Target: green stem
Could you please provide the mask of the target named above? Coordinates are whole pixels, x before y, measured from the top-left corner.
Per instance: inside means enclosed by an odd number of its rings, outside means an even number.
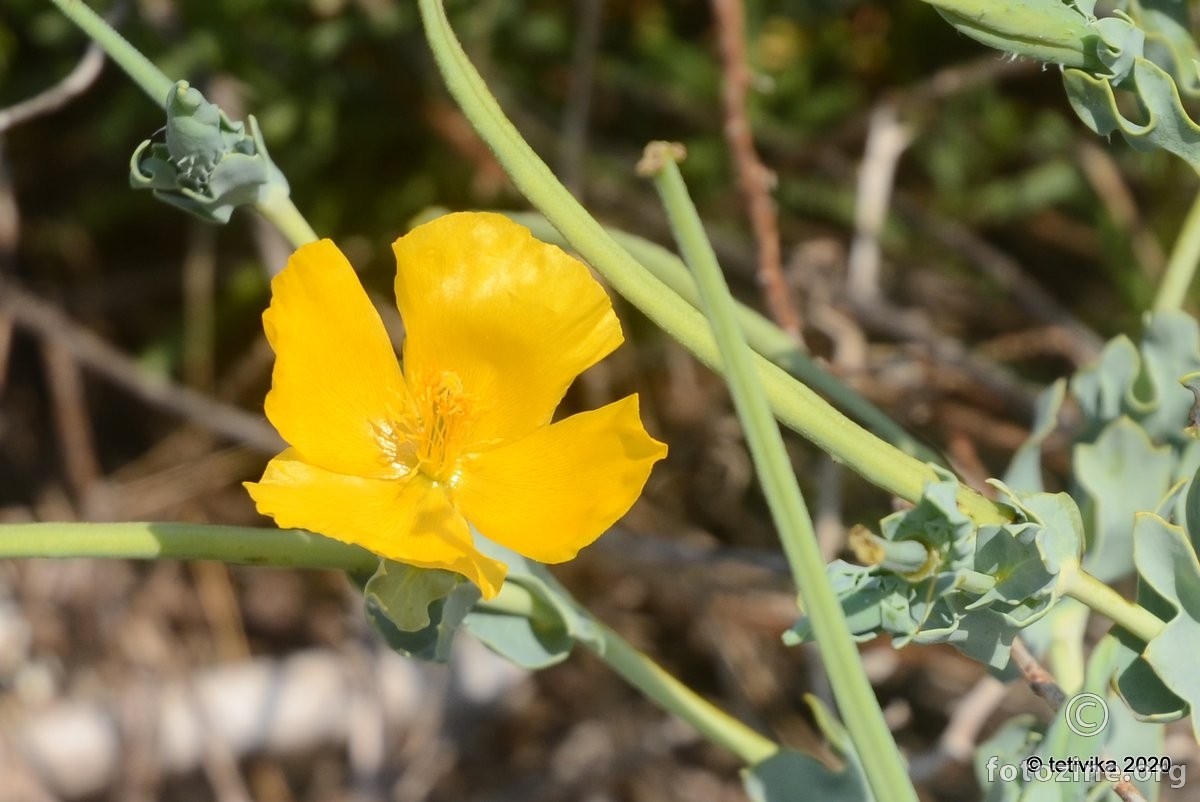
[[[167,100],[174,83],[119,33],[80,0],[51,0],[62,12],[100,46],[156,104],[165,109]],[[277,185],[270,195],[256,204],[258,211],[282,233],[294,247],[318,240],[317,235],[286,192]]]
[[[1187,214],[1181,231],[1176,241],[1153,303],[1152,310],[1158,312],[1177,310],[1181,308],[1194,276],[1200,257],[1200,194],[1198,194]]]
[[[689,723],[708,740],[727,749],[749,765],[755,765],[780,751],[780,746],[714,706],[678,680],[596,618],[551,578],[550,582],[556,594],[573,608],[575,614],[589,621],[588,636],[576,640],[592,650],[622,677],[652,702]],[[562,627],[562,616],[518,582],[506,581],[495,599],[477,602],[476,609],[525,618],[550,630]]]
[[[787,332],[751,308],[737,303],[737,314],[739,323],[752,349],[831,400],[834,405],[901,450],[925,462],[943,463],[941,456],[922,444],[880,409],[813,361]],[[701,306],[700,296],[693,278],[684,263],[672,252],[641,237],[611,228],[605,228],[612,238],[656,277],[696,309]],[[508,213],[509,217],[529,227],[539,239],[562,245],[570,245],[541,213]]]
[[[273,185],[271,194],[254,205],[257,211],[280,231],[295,249],[320,238],[295,205],[288,192],[278,185]]]
[[[497,596],[489,600],[476,602],[474,609],[528,619],[536,624],[544,623],[547,628],[560,626],[560,622],[531,592],[518,582],[504,581]]]
[[[595,630],[600,642],[584,642],[617,673],[651,701],[689,723],[708,740],[727,749],[752,767],[779,752],[780,746],[709,703],[602,623],[595,621]]]
[[[1142,641],[1148,643],[1160,634],[1165,626],[1163,621],[1143,607],[1126,599],[1110,587],[1081,569],[1078,569],[1069,574],[1064,594],[1084,604],[1092,610],[1107,617]]]
[[[781,435],[752,362],[752,353],[741,331],[733,298],[676,164],[674,152],[666,142],[649,145],[643,164],[654,178],[684,259],[692,271],[719,347],[731,394],[766,498],[837,701],[876,800],[917,800],[916,794],[867,677],[840,604],[828,580],[816,535]]]
[[[353,572],[374,572],[379,559],[363,549],[303,531],[180,523],[32,523],[0,525],[0,558],[73,558],[77,557],[147,559],[208,560],[251,565],[300,568],[323,568]]]
[[[174,84],[169,78],[105,21],[80,0],[51,0],[59,10],[105,50],[107,55],[157,104],[165,109],[168,95]]]
[[[488,143],[516,186],[546,217],[570,243],[621,294],[710,368],[719,369],[720,353],[704,318],[697,310],[649,273],[602,228],[558,181],[506,117],[471,64],[449,25],[441,0],[420,0],[420,9],[428,40],[446,85],[477,132]],[[938,480],[932,468],[864,430],[811,390],[760,356],[754,360],[776,418],[874,484],[902,498],[917,502],[926,484]],[[958,501],[965,513],[978,523],[1008,522],[1012,515],[972,489],[960,485]]]

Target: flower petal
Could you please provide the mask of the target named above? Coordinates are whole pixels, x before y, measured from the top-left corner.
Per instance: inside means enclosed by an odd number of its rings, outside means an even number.
[[[507,567],[475,550],[465,519],[451,507],[443,491],[417,473],[407,480],[384,480],[342,475],[302,462],[296,449],[288,449],[270,461],[259,483],[244,483],[261,514],[272,516],[280,528],[303,528],[346,543],[358,545],[382,557],[426,568],[439,568],[457,572],[478,585],[485,599],[493,598],[499,592]]]
[[[284,270],[272,280],[272,302],[263,317],[267,337],[276,355],[271,388],[265,403],[266,414],[287,443],[297,450],[305,461],[335,472],[367,477],[394,476],[402,472],[390,461],[380,439],[404,408],[407,392],[394,351],[377,311],[371,304],[351,265],[331,241],[325,240],[302,246],[294,253]]]
[[[516,442],[467,458],[453,497],[456,505],[481,534],[529,558],[546,563],[562,562],[573,558],[581,548],[591,543],[630,508],[643,489],[653,464],[665,456],[667,447],[647,435],[639,417],[636,394],[593,411],[581,413],[540,429]]]
[[[554,246],[535,240],[527,229],[496,213],[460,213],[447,215],[415,228],[393,244],[398,266],[395,295],[407,332],[404,348],[404,372],[411,385],[429,380],[421,376],[454,372],[473,401],[474,414],[470,441],[476,444],[512,440],[550,422],[554,410],[576,376],[608,354],[622,342],[620,327],[607,294],[582,263]]]

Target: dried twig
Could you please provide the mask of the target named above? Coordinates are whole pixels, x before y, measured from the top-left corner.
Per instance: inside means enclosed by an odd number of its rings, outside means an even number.
[[[944,378],[959,377],[957,383],[964,387],[985,392],[998,404],[1003,404],[1025,416],[1031,416],[1038,388],[1016,376],[1006,367],[997,363],[982,353],[970,351],[959,341],[940,333],[922,312],[915,310],[900,309],[882,302],[852,307],[855,314],[869,332],[916,345],[928,358],[931,369],[936,369]],[[924,377],[924,389],[928,389],[929,379]],[[970,381],[962,382],[960,377],[967,377]]]
[[[895,191],[892,204],[897,213],[945,247],[959,253],[986,275],[1008,290],[1012,296],[1028,313],[1044,322],[1062,327],[1075,340],[1071,355],[1077,364],[1083,364],[1098,355],[1103,342],[1092,330],[1066,309],[1046,290],[1023,270],[1019,263],[969,230],[966,226],[932,213],[919,202],[902,191]],[[821,166],[836,177],[848,177],[853,171],[853,164],[840,153],[830,148],[825,148],[820,155]]]
[[[100,74],[105,60],[104,51],[97,43],[92,42],[72,71],[59,82],[35,96],[0,110],[0,134],[17,125],[57,110],[88,89]]]
[[[18,245],[20,232],[20,213],[12,183],[4,141],[0,135],[0,275],[9,268]],[[0,313],[0,397],[4,392],[8,375],[8,367],[11,350],[14,325],[10,317]]]
[[[894,204],[897,211],[945,247],[960,253],[983,272],[1009,291],[1017,302],[1029,313],[1043,322],[1061,327],[1070,334],[1075,344],[1070,355],[1077,365],[1084,364],[1097,356],[1103,344],[1099,336],[1064,307],[1039,283],[1028,275],[1016,261],[972,232],[967,227],[936,215],[901,193],[897,193]]]
[[[949,762],[962,763],[969,761],[974,752],[979,734],[990,717],[1007,695],[1007,685],[995,678],[985,674],[971,690],[960,698],[954,705],[950,720],[934,748],[924,753],[916,755],[910,760],[910,774],[916,782],[930,782]]]
[[[1066,694],[1053,676],[1036,658],[1019,638],[1013,641],[1011,652],[1013,661],[1034,693],[1041,698],[1056,712],[1063,706],[1067,698]]]
[[[1033,692],[1045,701],[1056,714],[1067,701],[1067,695],[1050,672],[1041,664],[1020,639],[1016,637],[1012,644],[1011,653],[1014,664],[1018,667]],[[1146,802],[1140,792],[1130,781],[1122,780],[1113,784],[1113,791],[1125,802]]]
[[[1088,138],[1081,142],[1079,153],[1079,164],[1086,178],[1116,224],[1129,238],[1134,257],[1138,265],[1149,279],[1154,280],[1160,276],[1165,268],[1167,257],[1153,232],[1141,218],[1134,197],[1114,160],[1111,149],[1099,145]]]
[[[83,380],[79,366],[72,353],[57,338],[44,338],[42,344],[42,353],[49,385],[55,424],[59,440],[59,448],[68,482],[75,501],[87,517],[88,498],[92,489],[102,478],[102,471],[97,457],[92,425],[84,392]]]
[[[81,363],[150,404],[176,413],[202,427],[270,454],[278,453],[284,446],[283,442],[263,419],[166,380],[148,376],[126,355],[68,317],[55,307],[9,281],[0,281],[0,314],[10,315],[18,326],[37,333],[41,337],[59,342]]]
[[[214,347],[215,291],[217,266],[216,245],[216,228],[197,220],[190,223],[187,248],[182,264],[183,292],[183,338],[182,371],[185,384],[193,389],[208,393],[212,391],[214,380]]]
[[[763,289],[771,316],[786,331],[802,343],[800,319],[790,299],[782,268],[776,206],[770,194],[774,184],[774,175],[762,162],[756,151],[746,110],[746,95],[752,77],[746,60],[744,15],[741,0],[712,0],[721,53],[723,78],[724,131],[738,175],[739,185],[746,202],[757,245],[758,255],[758,279]]]
[[[886,102],[872,112],[865,151],[859,172],[855,212],[855,230],[848,261],[847,292],[857,304],[872,301],[880,296],[879,281],[881,254],[879,239],[890,203],[897,164],[900,156],[911,141],[911,131],[899,121],[895,108]]]

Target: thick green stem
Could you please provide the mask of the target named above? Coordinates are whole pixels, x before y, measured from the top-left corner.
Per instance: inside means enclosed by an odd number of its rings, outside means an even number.
[[[1146,609],[1126,599],[1106,584],[1080,569],[1076,569],[1069,576],[1064,594],[1084,604],[1092,610],[1107,617],[1142,641],[1148,643],[1160,634],[1165,626],[1164,622]]]
[[[51,0],[63,13],[91,38],[101,46],[110,58],[128,74],[156,104],[165,109],[169,94],[175,83],[139,51],[80,0]],[[280,186],[267,197],[256,204],[257,210],[281,232],[295,248],[319,238],[286,192]]]
[[[111,59],[134,80],[143,91],[159,106],[165,108],[169,93],[174,84],[170,79],[103,19],[96,14],[81,0],[51,0],[63,13],[92,39],[100,45]]]
[[[925,462],[943,463],[941,456],[922,444],[880,409],[814,362],[788,333],[756,311],[739,303],[737,309],[739,323],[752,349],[831,400],[834,405],[901,450]],[[609,234],[650,272],[695,308],[699,308],[701,304],[695,282],[684,263],[672,252],[643,238],[612,228],[606,228]],[[563,245],[570,245],[543,215],[535,213],[508,213],[510,217],[529,227],[539,239]]]
[[[369,573],[376,569],[379,558],[360,548],[303,531],[181,523],[32,523],[0,525],[0,558],[73,558],[78,557],[144,559],[210,560],[249,565],[302,568],[320,568]]]
[[[420,9],[429,42],[445,83],[476,131],[488,143],[516,186],[550,221],[568,241],[623,296],[711,368],[719,369],[720,355],[707,323],[699,312],[641,266],[563,187],[506,117],[462,49],[447,20],[441,0],[420,0]],[[913,503],[919,499],[927,483],[938,480],[933,469],[861,428],[810,389],[759,356],[754,361],[776,417],[872,483]],[[1010,514],[973,490],[960,485],[958,501],[965,513],[978,523],[1008,522]]]
[[[1152,311],[1159,312],[1181,309],[1200,259],[1200,194],[1198,194],[1185,218],[1182,229],[1176,241],[1153,303]]]
[[[577,614],[590,622],[589,636],[576,641],[587,646],[650,701],[687,722],[711,742],[727,749],[752,766],[772,756],[780,750],[780,746],[714,706],[671,675],[572,599],[567,591],[551,581],[562,599],[571,605]],[[518,582],[507,581],[494,599],[477,603],[477,609],[525,618],[551,629],[561,626],[561,619],[554,611]]]
[[[752,362],[752,354],[739,325],[734,301],[676,164],[676,151],[666,143],[653,143],[639,168],[654,178],[684,259],[691,269],[718,344],[725,373],[761,484],[837,701],[875,799],[916,801],[917,797],[862,664],[840,604],[830,584],[811,519],[797,483],[781,435]]]
[[[778,745],[712,705],[627,642],[614,631],[596,621],[596,630],[600,638],[600,644],[585,643],[624,679],[654,703],[689,723],[708,740],[727,749],[749,765],[755,765],[779,752]]]
[[[294,248],[318,240],[318,236],[306,219],[298,210],[288,193],[279,188],[269,196],[255,205],[256,210],[279,230]]]

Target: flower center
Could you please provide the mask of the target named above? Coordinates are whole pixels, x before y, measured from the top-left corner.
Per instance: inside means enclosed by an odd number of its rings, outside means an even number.
[[[387,433],[384,451],[390,462],[405,473],[416,469],[435,482],[454,485],[458,477],[460,457],[476,416],[474,398],[464,390],[462,381],[455,372],[443,371],[414,376],[409,381],[411,402],[402,420]]]

